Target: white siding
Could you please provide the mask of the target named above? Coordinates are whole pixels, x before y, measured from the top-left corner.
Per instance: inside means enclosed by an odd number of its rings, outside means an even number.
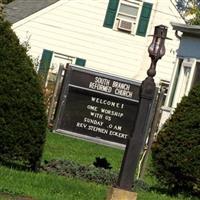
[[[147,48],[150,43],[152,38],[146,37],[135,36],[120,32],[107,28],[103,27],[103,24],[108,3],[108,0],[89,0],[85,1],[81,0],[62,0],[57,3],[52,5],[13,25],[13,28],[22,42],[27,40],[30,37],[29,43],[31,47],[30,53],[33,57],[40,58],[42,53],[43,49],[47,49],[74,57],[79,57],[87,60],[86,66],[127,77],[132,79],[143,80],[146,75],[146,71],[149,66],[150,59],[148,58]],[[166,54],[162,60],[158,62],[156,80],[162,79],[169,80],[170,79],[179,42],[175,37],[170,25],[170,21],[182,22],[182,20],[173,6],[170,1],[160,0],[154,3],[148,34],[153,34],[154,26],[161,24],[169,26],[168,36],[174,39],[171,41],[167,41],[166,44],[167,49]]]

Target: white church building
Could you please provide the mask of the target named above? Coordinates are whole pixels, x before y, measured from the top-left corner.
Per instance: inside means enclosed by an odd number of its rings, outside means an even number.
[[[134,80],[141,81],[145,79],[147,70],[150,65],[150,60],[147,49],[152,40],[152,36],[155,26],[162,24],[168,27],[168,36],[172,40],[166,40],[165,44],[166,48],[166,53],[164,57],[158,61],[155,79],[157,86],[163,85],[168,88],[173,75],[174,69],[178,62],[176,58],[180,40],[175,35],[171,22],[185,23],[177,9],[175,1],[171,0],[75,0],[39,0],[36,5],[35,0],[16,0],[5,6],[5,14],[6,18],[12,25],[12,27],[22,44],[28,44],[30,54],[34,61],[38,71],[44,73],[47,81],[54,81],[58,72],[60,66],[66,66],[67,63],[75,64],[86,68],[90,68],[129,79]],[[177,105],[175,103],[171,106]]]

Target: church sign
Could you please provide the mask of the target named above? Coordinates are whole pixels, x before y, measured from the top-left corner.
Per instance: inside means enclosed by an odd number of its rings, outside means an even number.
[[[133,132],[136,119],[139,101],[139,91],[140,83],[125,79],[116,76],[110,75],[90,69],[77,67],[78,66],[69,65],[63,81],[63,85],[57,111],[57,114],[54,129],[55,131],[89,140],[99,143],[103,143],[111,145],[125,145],[130,134]]]

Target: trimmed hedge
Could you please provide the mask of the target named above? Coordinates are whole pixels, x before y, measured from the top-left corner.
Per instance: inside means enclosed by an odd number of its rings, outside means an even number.
[[[45,140],[46,130],[46,116],[42,89],[37,75],[33,68],[32,60],[27,56],[25,48],[19,44],[19,40],[11,28],[9,23],[0,19],[0,160],[11,162],[17,161],[18,164],[24,164],[30,167],[34,170],[36,169],[40,162],[41,157]]]
[[[183,98],[181,102],[177,107],[174,113],[171,117],[166,123],[158,135],[157,141],[154,144],[152,148],[152,153],[153,163],[155,168],[154,172],[160,182],[166,186],[170,191],[174,193],[183,192],[189,194],[200,195],[200,85],[199,85],[192,89],[188,96]]]

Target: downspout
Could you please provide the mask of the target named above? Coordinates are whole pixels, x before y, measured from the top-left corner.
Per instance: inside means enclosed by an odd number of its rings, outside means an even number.
[[[181,40],[181,36],[178,35],[178,30],[175,31],[175,36],[180,40]]]

